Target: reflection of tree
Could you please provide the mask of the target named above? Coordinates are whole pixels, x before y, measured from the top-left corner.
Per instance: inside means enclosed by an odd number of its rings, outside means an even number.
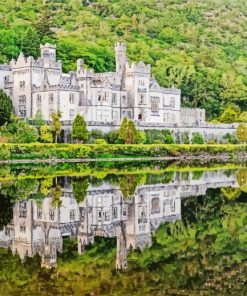
[[[51,198],[52,196],[51,205],[54,207],[60,207],[62,203],[62,202],[60,198],[62,194],[62,190],[61,186],[57,184],[56,186],[51,189]]]
[[[53,179],[51,178],[47,178],[43,179],[40,183],[40,190],[41,194],[42,194],[46,197],[50,193],[50,189],[53,183]]]
[[[10,198],[7,197],[9,196],[5,196],[1,194],[0,195],[0,230],[4,229],[3,228],[3,226],[5,226],[10,223],[11,220],[13,215],[13,203],[12,203]]]
[[[123,195],[125,199],[127,199],[131,197],[134,193],[138,184],[138,177],[135,175],[127,174],[129,175],[123,175],[119,176],[119,185]]]
[[[36,193],[38,189],[39,184],[38,180],[34,179],[25,179],[23,180],[17,180],[10,184],[6,191],[7,195],[14,199],[22,200],[24,199],[28,199],[31,195]]]
[[[221,188],[221,191],[225,197],[229,200],[233,201],[237,199],[240,195],[241,194],[241,190],[238,188],[233,188],[230,187],[226,188]]]
[[[242,191],[247,193],[247,169],[242,169],[237,172],[236,177],[238,183],[241,190]]]
[[[86,195],[89,184],[88,177],[83,177],[74,179],[73,180],[72,184],[73,188],[73,195],[77,202],[78,203],[83,201]]]

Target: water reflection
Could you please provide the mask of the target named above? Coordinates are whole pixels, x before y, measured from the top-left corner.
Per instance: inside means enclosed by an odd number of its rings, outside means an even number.
[[[41,180],[32,188],[29,198],[23,199],[20,192],[21,200],[16,201],[13,206],[13,220],[0,231],[0,247],[9,248],[23,260],[27,257],[32,257],[38,253],[42,259],[42,266],[49,267],[55,267],[57,263],[57,253],[63,251],[63,237],[70,237],[77,238],[78,252],[83,253],[87,245],[93,244],[95,237],[116,237],[116,268],[121,269],[127,268],[127,256],[130,249],[143,249],[152,245],[152,235],[163,222],[173,222],[182,219],[181,204],[182,200],[188,197],[204,195],[209,188],[230,188],[234,190],[244,187],[246,183],[244,178],[245,174],[241,170],[238,174],[234,171],[219,170],[215,171],[176,172],[163,175],[136,176],[132,175],[118,176],[112,176],[99,182],[95,181],[91,182],[87,179],[72,179],[68,177],[51,180]],[[40,192],[47,195],[41,199],[36,199]]]

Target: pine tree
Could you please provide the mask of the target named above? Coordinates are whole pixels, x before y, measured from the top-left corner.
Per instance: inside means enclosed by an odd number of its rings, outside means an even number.
[[[35,57],[33,58],[38,58],[39,54],[41,40],[39,35],[36,29],[34,28],[29,28],[26,32],[21,41],[21,49],[24,54],[26,57],[31,56]]]
[[[4,123],[9,122],[10,122],[11,118],[11,115],[13,111],[13,107],[12,102],[9,96],[6,95],[3,91],[4,90],[0,90],[0,126],[4,125]]]
[[[47,5],[44,5],[42,11],[41,11],[37,21],[35,27],[40,37],[41,41],[44,41],[44,39],[52,39],[54,38],[54,34],[51,28],[52,28],[52,16],[50,11]]]
[[[72,130],[72,138],[78,141],[79,142],[83,142],[87,141],[89,136],[89,132],[88,132],[86,123],[83,116],[77,114],[74,120]]]
[[[51,127],[54,137],[54,142],[57,143],[57,139],[61,132],[61,121],[60,123],[61,113],[59,112],[57,113],[52,113],[52,127]]]
[[[131,120],[128,121],[128,125],[127,132],[128,130],[127,136],[128,134],[126,141],[127,139],[127,143],[125,144],[135,144],[136,142],[137,134],[137,130],[135,126],[135,123]]]
[[[125,144],[126,142],[126,141],[128,134],[127,136],[128,130],[128,119],[125,117],[124,117],[122,122],[121,125],[119,132],[119,134],[118,138],[124,142]]]

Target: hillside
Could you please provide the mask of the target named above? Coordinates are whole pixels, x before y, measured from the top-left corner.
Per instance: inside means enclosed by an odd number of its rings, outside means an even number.
[[[183,105],[206,108],[208,115],[208,119],[216,118],[228,103],[237,103],[243,111],[247,109],[247,0],[130,0],[101,0],[92,2],[77,0],[53,0],[47,1],[35,0],[0,0],[0,63],[8,62],[12,57],[17,57],[21,49],[26,55],[31,54],[37,57],[40,42],[50,41],[56,43],[58,48],[58,58],[63,60],[64,71],[75,69],[76,58],[84,58],[86,64],[98,71],[114,70],[114,41],[126,41],[128,48],[128,55],[132,61],[142,60],[152,65],[154,74],[160,84],[166,87],[174,85],[182,89]]]

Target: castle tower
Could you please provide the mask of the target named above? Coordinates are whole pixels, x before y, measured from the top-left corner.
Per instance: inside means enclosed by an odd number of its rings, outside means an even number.
[[[46,67],[49,67],[51,63],[55,63],[56,61],[56,47],[57,46],[46,43],[48,44],[42,45],[40,45],[41,54],[41,58],[43,59],[45,68]]]
[[[116,226],[117,247],[116,262],[116,268],[119,269],[126,269],[127,267],[127,254],[126,241],[125,226],[122,221],[121,224]]]
[[[115,51],[116,69],[116,75],[117,83],[120,84],[121,84],[122,78],[125,71],[126,59],[126,44],[122,42],[118,42],[116,43],[115,44]]]

